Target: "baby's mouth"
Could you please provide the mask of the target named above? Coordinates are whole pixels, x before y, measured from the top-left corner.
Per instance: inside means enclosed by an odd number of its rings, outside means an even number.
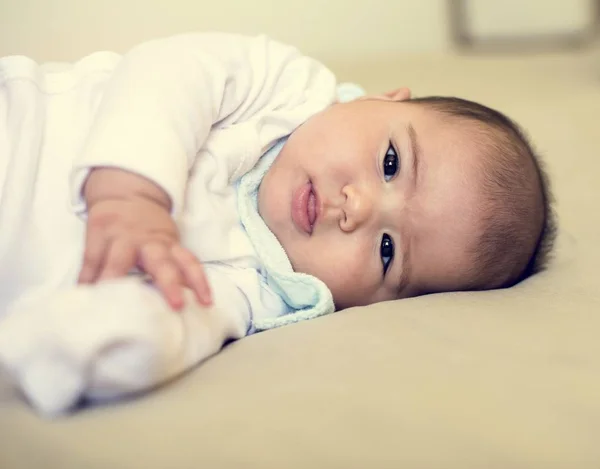
[[[293,194],[291,212],[292,220],[298,229],[310,235],[313,231],[314,225],[318,217],[317,198],[312,184],[310,181],[297,189]]]

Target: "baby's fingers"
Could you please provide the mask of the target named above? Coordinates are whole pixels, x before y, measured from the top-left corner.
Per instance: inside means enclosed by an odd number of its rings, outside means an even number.
[[[172,308],[178,310],[184,306],[182,280],[178,266],[174,263],[171,257],[170,248],[162,243],[156,242],[144,245],[141,250],[140,254],[142,267],[144,271],[152,277],[155,284]]]
[[[171,253],[182,273],[188,287],[192,289],[199,303],[205,306],[210,306],[212,303],[212,298],[210,288],[201,263],[189,250],[178,244],[171,246]]]
[[[108,242],[104,235],[95,230],[88,230],[86,233],[86,242],[82,265],[78,279],[78,283],[87,284],[95,282],[100,274],[101,269],[104,263],[105,252],[108,247]]]
[[[108,249],[107,249],[104,262],[98,277],[98,280],[103,280],[116,278],[124,276],[136,265],[136,259],[137,255],[135,246],[132,242],[125,240],[115,240]]]

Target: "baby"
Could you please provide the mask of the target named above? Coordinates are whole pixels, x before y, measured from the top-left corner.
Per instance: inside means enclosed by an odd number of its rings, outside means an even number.
[[[555,235],[547,179],[534,152],[517,126],[501,113],[467,100],[443,97],[412,98],[405,87],[377,96],[365,96],[357,86],[338,84],[329,69],[291,47],[266,38],[212,33],[181,35],[142,44],[123,56],[101,51],[73,64],[39,64],[20,56],[0,58],[0,275],[0,360],[36,408],[47,415],[67,411],[83,399],[104,400],[151,388],[184,372],[220,350],[226,342],[257,332],[351,307],[438,292],[508,288],[544,267]]]

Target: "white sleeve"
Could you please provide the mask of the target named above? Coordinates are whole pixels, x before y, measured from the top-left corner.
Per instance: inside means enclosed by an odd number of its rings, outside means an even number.
[[[85,203],[81,195],[82,186],[91,168],[97,166],[110,166],[126,169],[146,177],[162,187],[170,197],[174,213],[181,209],[188,173],[212,126],[217,123],[231,125],[251,119],[261,114],[289,109],[296,126],[331,102],[335,93],[335,76],[319,62],[303,55],[296,49],[261,36],[251,37],[217,33],[197,33],[180,35],[143,43],[124,55],[107,81],[85,144],[75,163],[70,181],[72,206],[77,213],[85,213]]]
[[[7,316],[0,321],[0,366],[6,367],[15,384],[39,413],[49,416],[55,416],[70,410],[82,399],[101,401],[117,399],[156,387],[192,368],[221,349],[227,340],[243,338],[250,327],[250,311],[245,295],[218,269],[207,269],[215,305],[209,308],[198,306],[189,290],[186,307],[180,312],[172,311],[157,290],[138,277],[117,279],[90,286],[79,286],[55,292],[44,298],[25,298],[17,302]]]

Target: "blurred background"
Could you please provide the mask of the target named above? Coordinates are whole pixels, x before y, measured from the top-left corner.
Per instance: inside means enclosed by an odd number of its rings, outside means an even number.
[[[141,41],[160,36],[194,30],[215,30],[254,34],[265,33],[277,39],[296,45],[306,53],[328,62],[380,61],[404,54],[453,52],[457,49],[491,47],[499,51],[546,46],[584,45],[598,19],[598,0],[353,0],[203,0],[0,0],[0,55],[25,54],[39,60],[73,60],[92,51],[103,49],[122,51]]]

